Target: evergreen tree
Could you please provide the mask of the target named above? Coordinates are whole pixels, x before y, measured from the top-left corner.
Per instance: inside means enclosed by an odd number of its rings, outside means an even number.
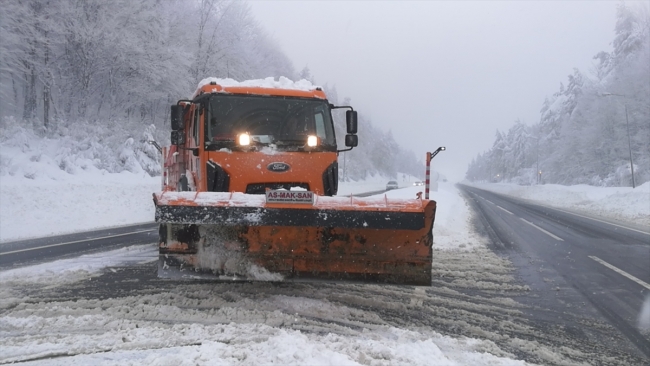
[[[548,183],[608,185],[629,186],[632,182],[632,170],[630,166],[633,162],[636,183],[641,184],[650,180],[650,61],[650,14],[646,3],[632,8],[621,2],[617,9],[617,19],[612,53],[600,52],[594,57],[598,62],[594,80],[575,69],[568,77],[567,87],[561,84],[558,92],[543,102],[539,122],[529,128],[517,121],[505,136],[498,131],[492,148],[472,161],[468,167],[467,179],[484,179],[489,176],[525,184],[536,182],[535,175],[538,169],[543,171],[543,181]],[[485,172],[486,165],[491,172]]]

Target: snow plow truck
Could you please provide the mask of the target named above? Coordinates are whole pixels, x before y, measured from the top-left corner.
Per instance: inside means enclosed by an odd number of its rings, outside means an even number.
[[[339,170],[337,156],[357,146],[357,113],[352,107],[330,105],[323,90],[306,81],[293,82],[285,78],[237,82],[231,79],[208,78],[201,82],[190,100],[180,100],[171,107],[171,145],[163,148],[162,191],[154,193],[155,219],[159,226],[159,277],[176,278],[214,278],[224,280],[318,281],[324,280],[422,285],[431,286],[432,231],[436,207],[435,201],[420,199],[390,199],[385,196],[361,198],[350,196],[337,196]],[[346,149],[338,149],[332,114],[334,109],[346,109]]]

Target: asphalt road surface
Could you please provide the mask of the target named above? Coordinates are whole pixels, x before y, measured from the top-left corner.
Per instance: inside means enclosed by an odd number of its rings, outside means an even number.
[[[153,223],[146,223],[137,225],[118,227],[93,231],[10,242],[0,244],[0,269],[5,269],[84,254],[96,251],[105,251],[138,244],[153,243],[157,241],[158,233],[158,225]]]
[[[532,306],[531,315],[541,321],[563,323],[567,314],[603,317],[632,343],[640,354],[650,359],[650,333],[638,330],[638,320],[644,301],[650,301],[650,233],[640,227],[606,220],[546,207],[466,186],[460,186],[475,210],[492,242],[493,250],[507,256],[517,268],[518,277],[531,288],[532,297],[519,299]],[[578,324],[576,331],[581,332]]]

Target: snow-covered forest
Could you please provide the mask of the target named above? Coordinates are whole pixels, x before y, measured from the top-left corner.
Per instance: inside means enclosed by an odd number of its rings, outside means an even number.
[[[577,184],[587,184],[599,186],[632,186],[632,165],[634,172],[634,181],[637,186],[650,180],[650,15],[647,6],[631,6],[621,3],[617,9],[617,19],[612,52],[601,52],[594,56],[594,69],[586,73],[576,69],[569,75],[567,85],[560,84],[559,91],[542,103],[540,121],[530,126],[518,120],[506,133],[498,131],[492,148],[476,157],[469,165],[465,178],[473,181],[502,181],[522,184],[553,183],[568,185]]]
[[[63,170],[72,174],[88,165],[111,172],[130,171],[159,175],[159,155],[146,141],[153,138],[164,144],[169,143],[169,105],[188,97],[201,79],[210,76],[240,80],[285,76],[295,80],[303,76],[313,80],[307,68],[298,74],[288,58],[254,18],[247,3],[233,0],[205,0],[195,1],[173,0],[63,0],[59,1],[30,0],[4,3],[0,19],[0,111],[2,119],[0,141],[3,147],[17,148],[32,156],[29,160],[42,160],[44,155]],[[398,167],[405,173],[422,174],[422,159],[417,159],[413,153],[398,146],[391,134],[374,127],[368,119],[360,115],[360,146],[345,157],[346,172],[340,176],[355,179],[377,174],[395,177]],[[0,175],[20,174],[24,170],[13,167],[21,159],[13,159],[3,151],[0,166]],[[325,87],[332,103],[348,103],[339,99],[335,87]],[[344,121],[341,115],[336,115],[338,138],[344,137]],[[38,148],[49,145],[48,152]]]

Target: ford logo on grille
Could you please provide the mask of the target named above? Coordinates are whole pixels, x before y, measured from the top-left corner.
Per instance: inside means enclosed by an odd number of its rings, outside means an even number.
[[[291,169],[291,166],[283,162],[271,162],[267,167],[268,170],[274,172],[285,172]]]

